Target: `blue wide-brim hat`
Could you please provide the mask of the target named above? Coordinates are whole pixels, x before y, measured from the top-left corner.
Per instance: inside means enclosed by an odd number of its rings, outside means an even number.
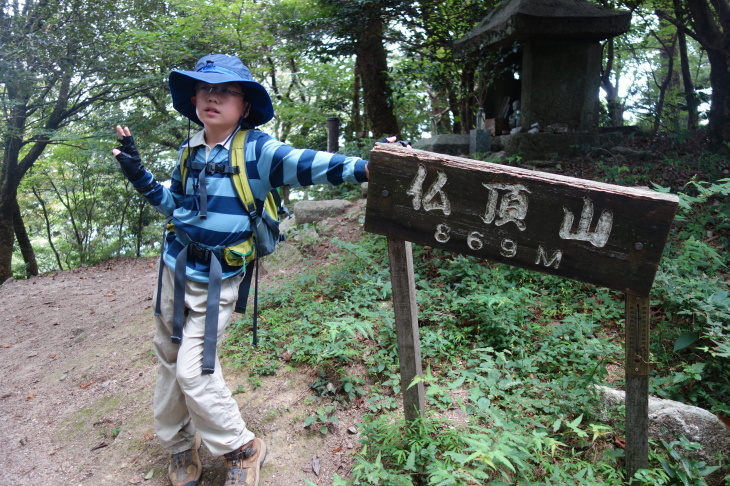
[[[245,100],[251,103],[251,107],[247,116],[243,121],[255,126],[261,125],[272,119],[274,115],[274,109],[269,95],[265,88],[253,79],[248,68],[235,56],[217,54],[204,56],[195,64],[195,71],[186,71],[174,70],[169,77],[169,84],[174,108],[183,115],[197,124],[202,126],[203,124],[198,117],[191,99],[195,94],[195,85],[199,82],[205,82],[211,84],[220,84],[228,82],[236,82],[240,83],[245,96]]]

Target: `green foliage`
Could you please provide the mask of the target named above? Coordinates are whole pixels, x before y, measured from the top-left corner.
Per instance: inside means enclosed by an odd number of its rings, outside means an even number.
[[[688,192],[680,195],[680,212],[676,219],[678,223],[672,234],[655,281],[655,303],[662,318],[657,319],[656,339],[652,349],[656,362],[656,377],[651,380],[653,392],[664,397],[684,401],[716,412],[730,413],[730,365],[724,355],[730,343],[730,300],[727,283],[722,276],[727,269],[727,240],[713,239],[712,245],[705,241],[708,229],[726,235],[730,208],[730,179],[723,179],[715,183],[691,182],[688,186]]]
[[[360,184],[346,182],[338,186],[325,185],[319,185],[296,189],[296,199],[301,200],[318,200],[341,199],[353,200],[362,197],[362,189]]]
[[[96,141],[78,140],[75,147],[60,146],[49,149],[20,184],[19,202],[24,211],[24,221],[33,244],[41,271],[69,268],[96,263],[116,256],[148,254],[159,241],[162,218],[129,186],[105,147],[100,147]]]
[[[312,429],[318,429],[320,433],[327,434],[332,426],[340,422],[336,415],[336,406],[332,405],[327,405],[329,406],[319,407],[314,414],[305,419],[305,427]]]
[[[653,470],[639,470],[635,477],[645,484],[662,485],[706,486],[705,478],[721,466],[707,466],[705,462],[690,458],[688,454],[701,448],[700,444],[692,442],[682,435],[678,440],[669,442],[662,440],[663,450],[654,449],[651,454],[653,459],[657,460],[661,467]]]
[[[414,246],[414,256],[422,356],[427,368],[421,380],[425,388],[428,413],[410,425],[402,423],[399,396],[402,391],[393,318],[388,304],[390,296],[384,239],[367,234],[357,243],[338,242],[338,252],[329,268],[309,269],[263,296],[261,344],[257,351],[245,346],[229,356],[248,364],[258,353],[275,362],[283,350],[291,354],[290,365],[307,364],[318,368],[318,378],[311,385],[318,407],[305,423],[315,430],[329,432],[337,409],[363,397],[369,411],[362,426],[363,444],[349,478],[335,477],[332,484],[349,485],[401,484],[405,485],[532,484],[625,484],[623,450],[615,447],[615,437],[622,437],[623,410],[602,410],[593,387],[612,379],[620,384],[622,376],[609,375],[609,365],[622,362],[623,295],[565,279]],[[724,182],[707,197],[685,205],[698,216],[683,213],[674,231],[656,281],[653,305],[656,336],[653,340],[653,392],[723,411],[727,390],[727,321],[727,287],[717,275],[724,270],[722,249],[700,241],[700,228],[693,228],[709,198],[716,199],[724,189]],[[649,469],[640,471],[637,478],[659,484],[682,484],[682,476],[697,485],[712,470],[702,463],[674,461],[672,452],[686,445],[653,445]],[[248,339],[247,328],[234,326],[233,339]],[[351,371],[359,367],[367,372],[354,376]]]
[[[552,428],[536,427],[525,420],[514,419],[514,414],[501,413],[495,408],[484,412],[480,418],[488,421],[488,425],[460,425],[444,418],[427,415],[407,425],[387,415],[380,416],[364,424],[363,432],[365,445],[355,464],[350,482],[338,484],[364,485],[385,484],[424,485],[510,484],[622,484],[623,478],[616,466],[621,455],[610,449],[595,451],[602,432],[591,437],[579,427],[582,417],[578,417],[567,424],[556,438],[556,433],[562,429],[557,421]],[[582,451],[568,444],[576,440],[583,440],[588,451],[604,460],[595,464],[581,459]]]

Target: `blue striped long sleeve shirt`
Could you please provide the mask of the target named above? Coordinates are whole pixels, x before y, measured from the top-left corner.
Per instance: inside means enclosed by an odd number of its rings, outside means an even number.
[[[207,196],[207,218],[201,218],[199,214],[200,205],[199,170],[188,169],[184,191],[179,163],[172,174],[170,187],[154,182],[154,178],[148,170],[141,179],[131,182],[135,188],[152,187],[144,196],[150,204],[163,215],[172,219],[176,229],[184,231],[192,241],[205,248],[216,249],[233,246],[248,239],[252,232],[250,219],[235,189],[230,175],[220,174],[205,174],[205,181]],[[278,141],[258,130],[250,130],[246,140],[245,153],[247,177],[259,208],[271,189],[285,186],[300,187],[318,184],[340,184],[346,181],[357,183],[366,181],[365,160],[359,158],[306,149],[295,149]],[[195,162],[223,164],[230,165],[228,145],[218,144],[209,151],[204,142],[203,132],[199,131],[190,140],[190,155]],[[173,232],[167,235],[162,258],[166,265],[174,270],[176,257],[185,246]],[[201,282],[208,282],[209,263],[189,256],[186,274],[188,279]],[[243,272],[244,266],[231,266],[222,261],[223,278],[228,278]]]

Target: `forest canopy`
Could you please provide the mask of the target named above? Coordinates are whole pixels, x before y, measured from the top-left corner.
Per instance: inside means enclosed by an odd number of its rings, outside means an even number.
[[[497,72],[520,76],[510,52],[457,57],[452,44],[473,29],[498,2],[463,0],[403,2],[396,0],[282,0],[222,2],[150,1],[29,0],[22,2],[3,0],[0,4],[0,127],[2,158],[0,169],[0,280],[55,269],[64,269],[119,255],[153,254],[159,239],[159,219],[118,173],[109,151],[114,142],[112,126],[121,122],[134,132],[149,168],[161,178],[175,165],[175,148],[188,135],[189,125],[172,109],[166,79],[171,69],[189,69],[201,55],[218,52],[240,56],[271,94],[277,116],[262,129],[293,146],[326,149],[326,117],[339,117],[345,152],[365,155],[375,139],[394,134],[410,141],[438,133],[467,133],[475,126],[477,112],[491,88]],[[602,42],[600,126],[634,125],[650,135],[665,134],[707,142],[708,150],[727,150],[730,139],[730,12],[727,1],[619,2],[609,7],[632,12],[630,32]]]

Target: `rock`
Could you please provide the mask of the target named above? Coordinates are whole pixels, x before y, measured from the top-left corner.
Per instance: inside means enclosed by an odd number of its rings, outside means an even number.
[[[548,133],[568,133],[569,129],[568,125],[564,123],[552,123],[554,124],[549,124],[545,127],[545,131]]]
[[[327,201],[300,201],[294,204],[294,215],[297,224],[301,224],[315,222],[330,217],[344,214],[348,208],[352,206],[352,202],[341,200],[329,200]]]
[[[730,457],[730,432],[718,417],[704,409],[674,401],[649,396],[648,414],[649,418],[649,438],[655,440],[663,440],[669,442],[677,440],[683,435],[691,441],[699,443],[702,447],[698,450],[688,454],[689,457],[706,462],[710,466],[717,465],[717,456]],[[619,407],[625,403],[625,392],[598,385],[596,389],[602,398],[604,407]],[[728,472],[720,470],[706,478],[707,484],[720,486],[723,482],[723,475]]]
[[[438,153],[450,155],[461,156],[469,153],[470,143],[470,139],[469,135],[461,134],[440,134],[429,138],[425,138],[418,141],[413,144],[413,148]]]
[[[610,152],[616,155],[622,156],[625,158],[639,161],[648,160],[656,156],[649,151],[641,151],[632,149],[628,147],[622,146],[615,146],[610,149]]]
[[[354,207],[353,203],[343,200],[328,200],[326,201],[301,201],[294,204],[293,218],[284,219],[280,224],[280,231],[285,237],[285,241],[277,246],[276,250],[271,254],[261,259],[262,271],[266,273],[282,272],[304,260],[302,252],[306,252],[308,248],[319,244],[322,238],[314,227],[302,227],[297,225],[304,223],[318,222],[330,217],[338,217],[345,218],[347,211]]]
[[[73,328],[71,332],[73,338],[77,337],[82,334],[86,332],[85,328],[81,327],[75,327],[77,328]]]
[[[298,231],[292,236],[291,241],[292,241],[303,247],[312,246],[320,242],[320,238],[319,234],[316,229],[310,226],[305,228]]]
[[[503,137],[503,148],[508,156],[519,155],[523,161],[560,157],[577,157],[585,155],[594,147],[601,147],[608,143],[612,146],[616,145],[615,141],[619,140],[621,135],[611,134],[600,135],[593,133],[576,132],[556,133],[538,132],[540,133],[522,133]]]
[[[491,151],[491,133],[486,130],[470,130],[470,145],[469,151],[470,155],[481,154],[487,153]]]

